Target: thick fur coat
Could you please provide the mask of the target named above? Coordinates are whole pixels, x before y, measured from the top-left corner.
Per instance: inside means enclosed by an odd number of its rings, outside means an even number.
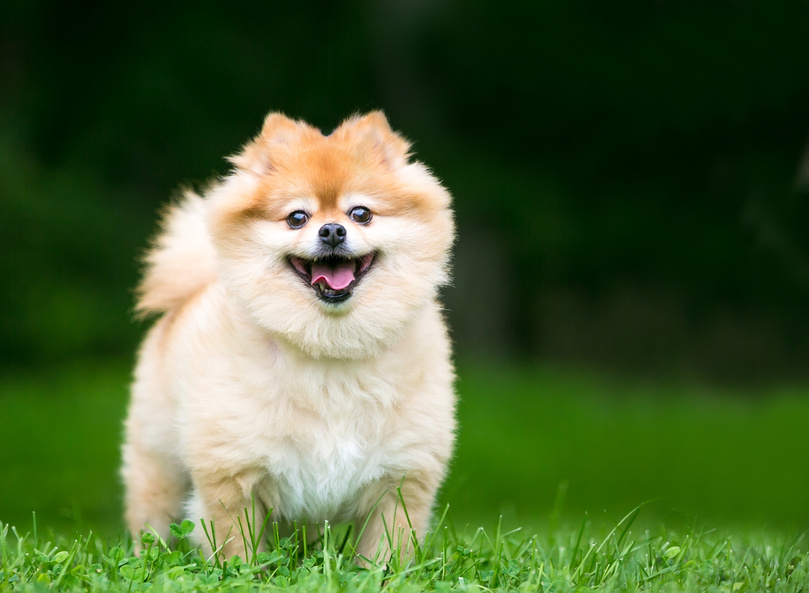
[[[412,530],[421,537],[427,528],[436,492],[444,477],[453,446],[455,400],[449,342],[436,291],[448,280],[448,259],[454,233],[449,194],[421,163],[410,159],[408,142],[391,130],[383,114],[376,112],[348,119],[327,137],[301,121],[270,113],[259,135],[232,159],[233,171],[201,196],[189,192],[166,213],[161,231],[148,255],[137,308],[142,314],[159,314],[140,351],[125,428],[122,474],[125,486],[126,521],[134,536],[148,526],[168,538],[170,523],[184,518],[214,522],[221,555],[246,554],[246,544],[233,520],[255,506],[278,522],[369,521],[357,549],[367,559],[390,553],[391,544],[409,545]],[[199,545],[211,552],[204,537]]]

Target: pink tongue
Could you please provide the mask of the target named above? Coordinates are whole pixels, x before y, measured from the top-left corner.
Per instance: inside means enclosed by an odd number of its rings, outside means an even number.
[[[338,264],[334,267],[322,262],[313,262],[311,268],[311,285],[317,284],[320,280],[324,280],[329,287],[334,290],[341,290],[347,287],[355,279],[354,272],[354,263],[351,261],[346,261]]]

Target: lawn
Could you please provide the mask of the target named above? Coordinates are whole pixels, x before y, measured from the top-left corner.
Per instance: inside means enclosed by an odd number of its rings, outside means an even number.
[[[639,380],[553,367],[493,365],[464,361],[459,365],[460,425],[456,457],[442,493],[440,510],[448,509],[434,536],[411,565],[358,571],[337,536],[305,554],[292,542],[275,542],[265,556],[248,558],[244,565],[217,565],[187,547],[169,550],[155,542],[147,559],[134,558],[120,523],[120,490],[116,473],[121,422],[126,405],[127,361],[80,361],[40,372],[6,372],[0,379],[3,430],[0,434],[0,520],[3,524],[0,588],[38,582],[42,588],[141,589],[146,582],[181,589],[248,587],[263,581],[309,590],[410,590],[456,588],[519,588],[678,589],[743,591],[760,589],[795,590],[807,586],[808,542],[800,535],[809,525],[809,387],[797,385],[722,388],[688,381]]]
[[[143,535],[144,550],[139,556],[133,555],[130,541],[105,541],[86,533],[71,540],[62,536],[43,538],[36,532],[23,535],[0,524],[0,590],[37,591],[242,591],[275,590],[298,591],[452,591],[711,591],[733,593],[752,591],[803,591],[809,584],[809,554],[805,538],[777,536],[735,537],[713,533],[632,530],[639,509],[635,509],[610,528],[594,528],[585,521],[579,529],[550,531],[545,537],[502,531],[500,523],[492,532],[480,528],[460,531],[442,520],[412,558],[401,561],[395,556],[388,562],[369,563],[361,569],[354,560],[350,542],[326,528],[319,540],[306,545],[304,538],[271,536],[267,551],[245,554],[222,563],[215,555],[207,558],[184,541],[195,525],[189,521],[172,527],[177,539],[171,546],[150,534]]]
[[[555,368],[498,367],[462,364],[459,369],[460,415],[459,445],[453,471],[444,489],[445,499],[467,519],[484,519],[473,511],[499,509],[521,526],[547,518],[560,486],[567,486],[565,514],[575,521],[585,513],[615,521],[636,504],[651,501],[644,514],[672,526],[707,525],[809,528],[809,385],[786,385],[729,388],[682,380],[640,380]]]

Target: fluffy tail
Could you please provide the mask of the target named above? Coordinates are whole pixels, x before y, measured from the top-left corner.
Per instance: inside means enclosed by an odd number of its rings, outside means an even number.
[[[165,312],[179,308],[186,300],[216,279],[215,254],[205,219],[205,203],[201,197],[192,191],[186,191],[182,200],[167,209],[161,222],[161,230],[144,259],[146,265],[143,278],[137,290],[136,312],[140,315]]]

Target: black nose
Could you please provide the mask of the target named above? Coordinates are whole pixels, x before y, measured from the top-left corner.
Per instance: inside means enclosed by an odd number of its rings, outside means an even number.
[[[319,229],[318,233],[322,242],[332,247],[335,247],[344,242],[346,235],[346,229],[342,225],[334,223],[329,223],[324,225]]]

